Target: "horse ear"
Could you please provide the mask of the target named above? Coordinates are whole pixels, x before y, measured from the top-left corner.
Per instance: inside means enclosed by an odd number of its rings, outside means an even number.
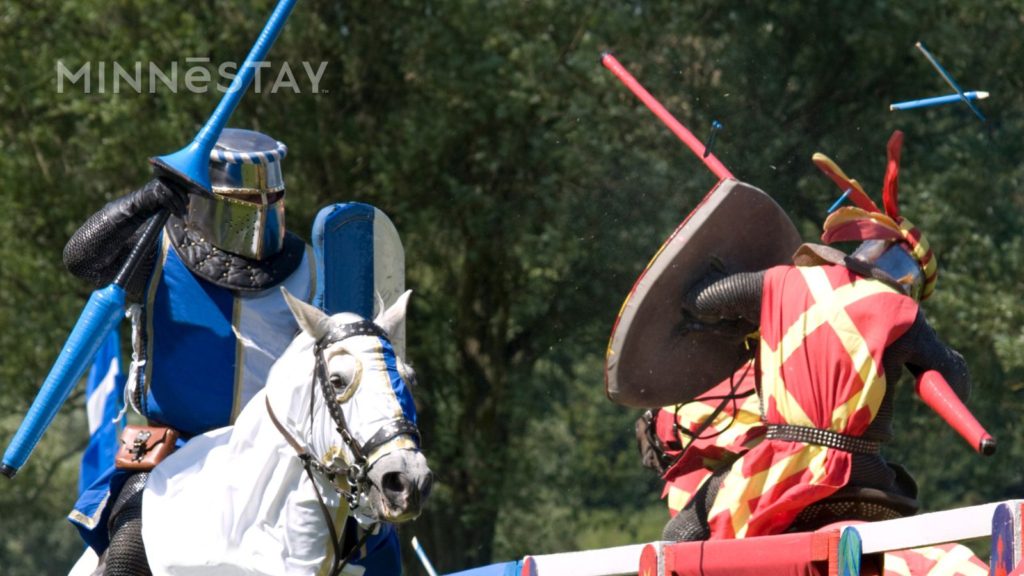
[[[305,332],[309,334],[316,340],[318,340],[327,333],[330,327],[330,319],[328,315],[320,309],[293,296],[286,288],[282,286],[281,291],[288,306],[300,327]]]
[[[394,337],[398,332],[404,323],[406,317],[407,307],[412,290],[407,290],[386,310],[379,315],[374,321],[378,326],[384,329],[389,336]]]

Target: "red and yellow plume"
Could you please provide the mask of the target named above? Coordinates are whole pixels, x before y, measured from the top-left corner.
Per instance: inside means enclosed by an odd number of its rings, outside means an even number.
[[[888,161],[883,186],[884,214],[865,192],[857,181],[848,177],[832,160],[820,153],[815,153],[812,158],[813,162],[844,191],[849,190],[849,197],[856,207],[843,207],[832,213],[825,221],[822,241],[829,243],[841,241],[860,241],[876,239],[904,242],[918,262],[925,279],[921,299],[927,299],[934,290],[937,277],[937,260],[920,230],[899,214],[898,197],[898,175],[903,133],[897,130],[891,136],[887,146]]]

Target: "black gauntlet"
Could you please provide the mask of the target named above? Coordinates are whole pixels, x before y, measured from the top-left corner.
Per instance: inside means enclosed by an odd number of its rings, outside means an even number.
[[[657,435],[656,426],[657,412],[647,409],[635,423],[635,430],[638,450],[640,454],[642,465],[662,475],[665,473],[671,463],[672,458],[666,453],[665,449]]]
[[[116,275],[141,234],[141,225],[162,209],[167,209],[176,215],[184,215],[188,200],[188,191],[179,185],[160,179],[153,179],[140,189],[110,202],[92,216],[78,229],[65,246],[63,257],[66,268],[75,276],[91,281],[97,286],[108,285]],[[148,272],[151,268],[151,256],[139,269]]]

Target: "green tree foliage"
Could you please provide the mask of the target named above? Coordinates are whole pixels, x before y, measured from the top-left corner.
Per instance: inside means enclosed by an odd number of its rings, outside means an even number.
[[[603,396],[603,354],[618,308],[644,263],[716,180],[597,61],[609,49],[701,139],[714,118],[724,123],[715,152],[737,176],[766,190],[788,211],[808,240],[816,238],[826,210],[839,193],[808,161],[814,151],[826,152],[878,199],[887,140],[894,128],[907,133],[901,181],[903,212],[928,233],[940,261],[939,291],[924,307],[939,332],[968,357],[977,384],[971,406],[1002,442],[996,458],[977,458],[901,383],[899,438],[888,453],[914,471],[929,509],[1021,496],[1019,420],[1024,385],[1022,310],[1022,147],[1021,6],[1014,1],[744,2],[729,0],[599,2],[541,0],[517,2],[420,0],[299,2],[264,71],[261,94],[248,94],[231,123],[263,130],[288,143],[289,225],[304,236],[317,209],[330,202],[353,200],[375,204],[391,216],[405,239],[409,286],[415,289],[409,327],[410,355],[422,382],[415,392],[427,451],[439,479],[427,512],[402,533],[419,536],[439,569],[449,571],[523,555],[654,539],[667,516],[658,503],[659,481],[637,464],[632,427],[636,411],[613,405]],[[192,137],[221,93],[165,89],[113,92],[109,69],[106,91],[86,93],[79,83],[58,91],[57,62],[75,70],[89,62],[191,67],[185,58],[208,58],[215,78],[217,63],[241,60],[274,3],[268,0],[179,3],[132,0],[45,0],[0,6],[0,391],[0,440],[6,445],[91,290],[64,272],[59,259],[64,241],[94,209],[146,181],[148,156],[177,150]],[[73,530],[61,520],[73,501],[77,454],[86,440],[81,395],[76,393],[16,482],[0,484],[0,561],[4,574],[62,573],[80,550]],[[923,40],[967,89],[990,90],[983,125],[963,105],[888,113],[888,103],[950,92],[912,45]],[[282,62],[289,62],[301,90],[271,92]],[[328,64],[315,95],[300,64]]]

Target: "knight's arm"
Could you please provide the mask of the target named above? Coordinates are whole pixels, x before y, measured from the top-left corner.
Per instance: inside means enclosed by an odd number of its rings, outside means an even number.
[[[64,248],[63,257],[65,266],[75,276],[91,281],[97,286],[105,286],[113,280],[141,232],[142,224],[164,207],[176,214],[183,214],[187,199],[187,192],[155,178],[138,190],[110,202],[88,219],[73,235]]]
[[[715,280],[700,283],[687,294],[684,301],[684,308],[704,323],[713,323],[723,320],[744,320],[755,325],[759,324],[765,271],[737,273]]]
[[[915,377],[926,370],[933,369],[939,372],[947,381],[960,400],[966,403],[971,393],[972,384],[966,361],[961,354],[941,341],[935,331],[928,323],[922,311],[919,309],[913,325],[897,342],[904,344],[908,347],[907,367]]]

